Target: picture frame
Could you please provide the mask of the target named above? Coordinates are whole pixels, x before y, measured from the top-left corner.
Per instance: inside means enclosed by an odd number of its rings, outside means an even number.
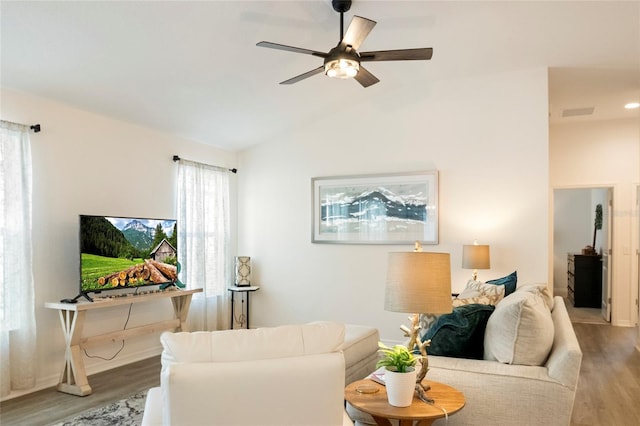
[[[357,244],[414,244],[417,240],[422,244],[438,245],[438,171],[420,171],[407,173],[322,177],[311,178],[312,206],[312,243]]]

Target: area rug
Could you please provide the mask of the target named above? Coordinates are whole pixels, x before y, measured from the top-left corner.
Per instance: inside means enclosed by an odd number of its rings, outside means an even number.
[[[61,422],[50,425],[53,426],[83,426],[87,425],[96,426],[137,426],[141,425],[146,397],[146,391],[144,391],[102,407],[91,409],[69,418]]]

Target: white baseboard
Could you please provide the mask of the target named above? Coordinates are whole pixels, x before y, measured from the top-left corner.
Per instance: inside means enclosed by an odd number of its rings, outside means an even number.
[[[614,326],[623,327],[635,327],[635,324],[634,324],[629,321],[625,320],[626,321],[621,321],[617,320],[617,321],[610,323]]]
[[[158,346],[122,356],[118,356],[109,362],[102,362],[86,367],[87,376],[103,372],[149,358],[160,355],[162,351],[162,347]],[[57,386],[60,375],[60,371],[38,378],[35,386],[27,390],[11,391],[9,395],[1,398],[0,401],[8,400],[38,391]]]

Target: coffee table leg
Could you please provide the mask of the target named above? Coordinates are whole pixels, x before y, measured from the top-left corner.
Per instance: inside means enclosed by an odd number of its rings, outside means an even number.
[[[372,416],[378,426],[392,426],[392,424],[389,419],[383,417],[373,416]]]
[[[423,420],[422,420],[417,423],[416,422],[416,426],[429,426],[433,424],[433,422],[437,419],[425,419]]]
[[[377,426],[391,426],[392,424],[389,419],[384,418],[380,417],[372,416],[376,422]],[[432,425],[435,419],[425,419],[417,422],[415,426],[428,426]],[[407,419],[403,419],[398,421],[398,426],[414,426],[414,420]]]

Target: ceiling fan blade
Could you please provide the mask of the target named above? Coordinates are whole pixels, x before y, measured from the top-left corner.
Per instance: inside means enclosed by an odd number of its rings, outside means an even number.
[[[258,43],[257,42],[256,46],[269,48],[287,51],[298,53],[307,54],[324,58],[328,55],[325,53],[312,50],[279,44],[265,41],[262,41]]]
[[[310,77],[320,73],[324,72],[324,66],[321,66],[317,68],[297,76],[287,80],[281,82],[280,84],[293,84]]]
[[[360,52],[360,60],[364,62],[369,61],[388,61],[411,60],[429,60],[432,58],[433,50],[432,48],[418,48],[414,49],[405,49],[382,51]]]
[[[353,49],[357,50],[362,43],[376,24],[375,21],[355,15],[352,19],[350,24],[340,43],[341,48],[345,49],[348,46],[352,46]]]
[[[365,88],[370,86],[379,82],[380,80],[363,67],[361,65],[359,70],[354,78]]]

